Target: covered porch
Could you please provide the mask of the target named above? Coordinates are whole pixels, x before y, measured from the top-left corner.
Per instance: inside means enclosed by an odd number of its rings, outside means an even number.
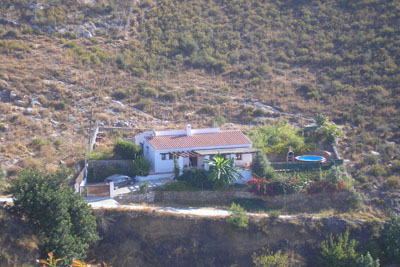
[[[236,167],[248,169],[253,159],[253,154],[257,153],[258,150],[254,148],[233,148],[231,149],[221,149],[199,150],[189,151],[175,152],[171,153],[177,158],[178,165],[180,170],[191,167],[204,169],[208,171],[209,167],[208,164],[203,161],[215,157],[215,155],[219,154],[225,158],[233,158]]]

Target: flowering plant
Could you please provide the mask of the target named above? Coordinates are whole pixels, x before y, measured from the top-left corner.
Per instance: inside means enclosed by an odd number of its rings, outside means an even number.
[[[272,196],[284,194],[288,194],[300,192],[303,188],[303,184],[295,178],[288,178],[284,180],[278,181],[269,181],[264,177],[260,178],[253,178],[247,182],[250,191],[262,196]]]
[[[342,191],[344,188],[344,183],[341,181],[336,183],[329,181],[315,181],[317,182],[313,182],[307,189],[307,193],[310,194],[312,194],[324,192],[334,193]]]

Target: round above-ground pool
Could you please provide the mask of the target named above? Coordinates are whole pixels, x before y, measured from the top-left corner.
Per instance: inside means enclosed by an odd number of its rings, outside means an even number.
[[[321,156],[311,155],[301,155],[303,156],[298,156],[294,158],[298,161],[305,162],[325,162],[326,160],[326,158]]]

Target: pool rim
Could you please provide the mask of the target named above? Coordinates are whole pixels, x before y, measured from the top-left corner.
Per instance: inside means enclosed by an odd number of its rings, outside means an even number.
[[[322,162],[320,163],[326,162],[326,158],[322,156],[318,155],[299,155],[301,156],[296,156],[295,159],[300,162]],[[298,159],[301,157],[319,157],[322,159],[320,160],[306,160]]]

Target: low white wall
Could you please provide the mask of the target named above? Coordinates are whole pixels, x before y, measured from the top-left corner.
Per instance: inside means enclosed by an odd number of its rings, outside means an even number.
[[[171,181],[174,177],[174,173],[170,172],[166,173],[156,173],[150,174],[147,176],[136,176],[137,181],[149,181],[161,179],[171,179]]]

